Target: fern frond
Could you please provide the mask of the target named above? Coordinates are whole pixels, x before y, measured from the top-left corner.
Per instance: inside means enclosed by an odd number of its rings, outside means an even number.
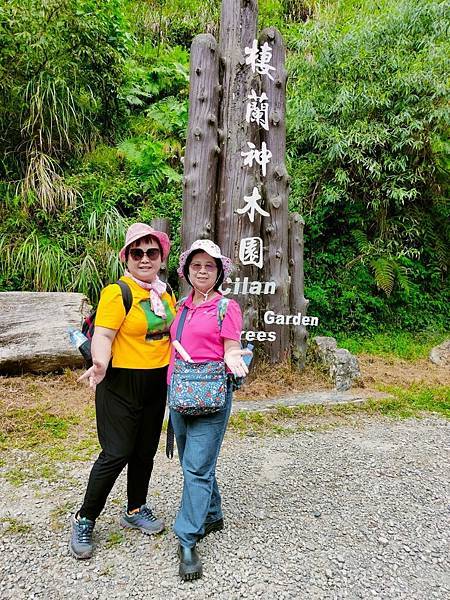
[[[352,230],[351,232],[354,239],[357,245],[358,249],[360,253],[365,254],[370,246],[367,235],[362,231],[360,230]]]
[[[395,262],[390,259],[379,257],[370,261],[370,265],[374,273],[374,276],[377,286],[385,292],[388,297],[391,294],[394,286],[395,276]]]
[[[396,280],[398,284],[406,294],[409,294],[410,288],[410,283],[408,275],[408,270],[405,266],[401,265],[396,265],[395,276],[396,274]]]

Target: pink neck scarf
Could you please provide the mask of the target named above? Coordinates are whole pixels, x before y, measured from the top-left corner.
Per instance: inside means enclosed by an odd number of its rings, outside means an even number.
[[[166,291],[167,287],[166,283],[165,283],[157,277],[156,277],[154,281],[150,283],[144,282],[136,278],[130,274],[127,269],[124,274],[131,279],[141,287],[145,289],[150,291],[150,300],[152,311],[158,316],[164,319],[167,317],[165,309],[161,299],[162,294]]]

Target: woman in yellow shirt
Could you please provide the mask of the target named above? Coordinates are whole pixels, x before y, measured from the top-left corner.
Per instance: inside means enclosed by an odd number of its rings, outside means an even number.
[[[90,558],[93,550],[92,537],[94,525],[119,474],[127,464],[127,487],[128,505],[121,516],[120,522],[123,527],[136,528],[147,534],[158,533],[164,529],[164,522],[155,516],[146,502],[153,461],[160,437],[166,402],[166,376],[170,355],[169,328],[175,313],[175,298],[158,276],[161,262],[166,260],[170,250],[170,241],[166,234],[140,222],[128,228],[125,244],[118,257],[128,266],[122,279],[129,287],[132,295],[132,306],[126,315],[120,285],[112,284],[103,289],[97,311],[91,350],[94,364],[79,380],[88,380],[95,393],[97,428],[102,450],[91,470],[84,501],[79,511],[73,517],[70,550],[77,559]]]

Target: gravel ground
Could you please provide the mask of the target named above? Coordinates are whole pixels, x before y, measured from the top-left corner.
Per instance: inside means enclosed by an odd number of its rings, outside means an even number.
[[[393,421],[364,417],[357,428],[343,427],[317,433],[302,432],[280,437],[243,437],[227,434],[217,470],[223,494],[226,528],[200,542],[199,550],[204,562],[204,579],[194,582],[182,583],[177,574],[176,541],[171,529],[181,489],[181,478],[177,460],[167,461],[161,449],[154,472],[151,499],[155,512],[166,517],[167,531],[153,539],[131,530],[123,533],[117,524],[125,492],[123,475],[120,479],[95,530],[95,555],[90,561],[77,561],[67,554],[70,511],[80,504],[91,463],[61,465],[59,480],[53,483],[38,481],[14,488],[0,477],[0,519],[14,519],[33,528],[27,533],[9,531],[5,520],[0,539],[0,598],[5,599],[112,599],[127,598],[152,599],[254,598],[273,599],[450,599],[449,548],[449,423],[439,418]],[[18,465],[27,455],[17,452],[6,455],[3,470],[11,463]]]

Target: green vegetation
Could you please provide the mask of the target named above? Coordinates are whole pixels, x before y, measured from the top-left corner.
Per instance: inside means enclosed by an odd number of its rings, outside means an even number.
[[[114,531],[110,533],[106,542],[106,547],[109,548],[113,548],[113,547],[121,544],[124,540],[125,539],[123,533],[119,531]]]
[[[380,333],[369,337],[355,336],[336,336],[339,346],[347,349],[354,354],[369,354],[377,356],[396,357],[408,360],[414,360],[422,358],[427,358],[432,347],[436,346],[446,339],[445,334],[426,332],[415,334],[408,332],[394,332],[390,333]]]
[[[52,531],[59,531],[64,530],[67,526],[68,516],[76,509],[76,503],[67,501],[54,507],[50,512],[50,524]]]
[[[367,333],[393,329],[419,331],[428,327],[438,331],[448,325],[448,289],[445,285],[449,243],[447,190],[447,131],[448,107],[445,69],[449,45],[446,33],[448,18],[445,2],[407,0],[392,2],[338,2],[336,10],[302,28],[297,37],[290,35],[289,42],[297,51],[290,56],[291,90],[289,101],[289,149],[292,180],[291,208],[300,211],[306,218],[306,273],[312,314],[321,315],[324,328],[330,331],[359,331]]]
[[[32,531],[32,526],[28,524],[24,523],[17,519],[13,518],[0,518],[0,523],[5,524],[1,529],[3,535],[8,534],[26,534]]]
[[[73,486],[76,482],[67,470],[66,465],[80,461],[91,461],[99,449],[96,437],[95,425],[91,407],[73,419],[58,418],[65,421],[65,436],[54,435],[55,431],[36,427],[36,420],[38,424],[49,421],[43,410],[30,409],[19,411],[6,411],[1,415],[5,428],[0,448],[4,452],[0,470],[0,476],[14,486],[30,485],[28,482],[44,479],[60,487]],[[267,412],[241,411],[230,417],[230,431],[248,436],[285,435],[305,431],[325,431],[338,426],[359,426],[368,417],[399,419],[437,415],[450,419],[450,387],[432,387],[421,384],[407,387],[385,387],[380,389],[387,394],[386,398],[355,403],[288,407],[280,406]],[[67,504],[55,508],[51,515],[52,528],[58,529],[70,509]],[[110,545],[120,544],[122,540],[113,536]],[[114,503],[121,504],[121,500],[114,500]]]
[[[321,431],[344,424],[354,425],[358,416],[366,415],[381,416],[397,419],[410,418],[419,418],[428,414],[438,414],[450,420],[450,387],[429,388],[424,386],[412,386],[407,389],[390,387],[383,390],[390,397],[379,400],[369,400],[364,402],[327,405],[317,405],[290,407],[280,406],[273,410],[263,413],[259,412],[241,411],[230,417],[230,429],[242,435],[271,435],[275,434],[286,435],[291,434],[296,431]]]
[[[65,440],[68,435],[68,431],[70,426],[78,423],[78,418],[74,417],[63,418],[55,415],[45,407],[36,407],[31,409],[22,408],[9,410],[3,415],[4,419],[4,425],[0,439],[0,447],[31,448],[36,445],[49,444],[57,444],[58,440]]]
[[[446,70],[450,47],[448,2],[443,0],[301,0],[259,0],[260,28],[273,24],[280,28],[288,46],[288,166],[291,177],[290,209],[301,212],[306,221],[305,238],[306,295],[310,300],[310,313],[320,317],[320,334],[363,336],[395,333],[388,347],[381,337],[369,342],[344,342],[411,357],[408,345],[395,332],[443,332],[449,329],[448,280],[448,92]],[[128,222],[162,216],[170,218],[174,247],[169,266],[171,284],[178,284],[175,272],[181,214],[183,157],[187,119],[189,45],[198,32],[218,33],[220,1],[170,0],[11,0],[0,7],[0,290],[60,290],[85,292],[95,303],[102,286],[119,275],[118,253]]]

